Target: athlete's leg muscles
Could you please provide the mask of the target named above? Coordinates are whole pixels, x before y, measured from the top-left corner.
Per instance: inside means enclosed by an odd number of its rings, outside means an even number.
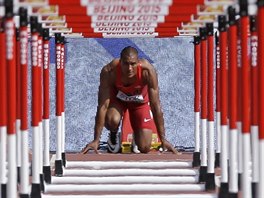
[[[124,109],[122,106],[114,103],[112,104],[110,104],[106,114],[105,127],[109,130],[110,130],[109,138],[107,142],[108,147],[108,151],[112,153],[117,153],[120,151],[121,147],[121,140],[120,133],[118,133],[118,129],[123,115]]]
[[[151,148],[152,136],[152,130],[150,129],[138,129],[134,131],[134,136],[136,145],[138,146],[138,150],[142,153],[147,153],[149,152]]]
[[[135,142],[139,149],[141,153],[146,153],[150,151],[152,139],[152,127],[154,123],[152,115],[150,108],[148,104],[143,104],[143,105],[132,107],[134,108],[129,108],[130,120],[134,133]]]
[[[117,132],[121,120],[124,112],[124,110],[122,106],[115,103],[112,104],[111,103],[108,109],[106,114],[105,127],[112,132]]]

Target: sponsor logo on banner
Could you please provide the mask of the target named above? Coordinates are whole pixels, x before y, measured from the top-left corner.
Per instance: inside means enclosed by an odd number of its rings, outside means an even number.
[[[71,33],[72,32],[72,28],[50,28],[51,33],[58,33],[56,32],[61,33]]]
[[[55,6],[51,6],[37,7],[31,7],[31,9],[29,9],[29,14],[35,16],[45,16],[56,15],[54,16],[58,15],[59,11],[58,13],[58,6],[57,6],[53,5]]]
[[[169,13],[169,6],[165,5],[99,5],[97,6],[88,6],[87,9],[88,15],[92,16],[93,15],[110,15],[108,14],[115,15],[168,15]]]
[[[32,40],[31,43],[31,48],[32,50],[31,49],[32,56],[31,54],[32,58],[32,66],[37,66],[38,64],[38,37],[37,35],[33,35],[31,39]]]
[[[47,22],[45,23],[52,22],[64,22],[66,21],[66,17],[64,16],[39,16],[38,19],[38,21],[43,23]]]
[[[197,27],[195,28],[200,27],[206,26],[205,25],[205,23],[203,22],[182,22],[181,25],[183,28],[188,27]]]
[[[62,33],[62,36],[73,38],[83,37],[82,33]]]
[[[225,13],[226,11],[227,6],[221,5],[198,5],[197,8],[197,14],[200,15],[220,15]]]
[[[44,69],[48,69],[49,67],[49,44],[44,44],[43,47],[44,48],[43,53],[43,65]]]
[[[61,67],[61,46],[56,46],[56,69],[60,69]]]
[[[61,47],[61,69],[64,69],[64,47]]]
[[[158,33],[156,32],[105,32],[107,33],[102,33],[102,37],[107,38],[121,38],[138,37],[157,37],[158,35]]]
[[[92,23],[91,26],[91,27],[95,28],[96,27],[100,28],[98,27],[157,27],[157,23],[147,22],[94,22],[96,23]]]
[[[206,23],[209,22],[213,22],[217,20],[217,17],[214,15],[200,15],[195,14],[191,15],[191,21],[194,22],[202,22]]]
[[[14,56],[14,49],[13,51],[14,45],[14,37],[15,33],[14,28],[14,21],[12,20],[7,20],[5,24],[6,41],[6,56],[7,60],[12,60]]]
[[[28,50],[28,31],[24,30],[20,31],[20,63],[23,65],[27,64]]]
[[[100,22],[163,22],[165,21],[165,17],[160,15],[97,15],[95,16],[91,16],[92,21],[93,23]]]
[[[179,36],[197,36],[198,34],[198,32],[179,32]],[[173,36],[176,37],[178,36]]]
[[[18,2],[16,2],[20,5],[18,6],[44,6],[49,4],[48,1],[49,0],[18,0]]]
[[[179,32],[184,33],[185,32],[194,33],[198,32],[198,27],[177,27],[177,32],[181,33]]]
[[[94,28],[94,32],[154,32],[155,30],[155,28],[147,27],[99,27],[97,28],[98,27]]]
[[[42,39],[38,39],[38,66],[41,67],[42,67],[43,63],[42,57],[43,59],[42,55],[43,57],[43,52],[42,54],[43,50],[43,44]]]
[[[242,66],[241,59],[242,58],[241,51],[242,47],[241,49],[241,41],[239,38],[237,41],[237,63],[238,67],[241,67]]]
[[[204,4],[207,5],[232,5],[237,4],[237,0],[205,0]]]
[[[150,4],[155,5],[156,4],[161,5],[159,4],[171,5],[173,2],[173,0],[81,0],[81,5],[85,6],[90,5],[104,5],[109,4],[114,5],[112,4],[119,5],[148,5]]]
[[[59,22],[51,22],[53,23],[47,22],[49,23],[42,23],[42,26],[45,28],[50,28],[54,27],[63,28],[67,27],[67,23]]]
[[[256,67],[257,65],[257,58],[258,48],[257,50],[258,44],[258,37],[256,36],[252,36],[251,39],[251,63],[252,67]]]
[[[221,64],[220,63],[220,48],[218,45],[216,48],[216,68],[219,69],[220,69]]]

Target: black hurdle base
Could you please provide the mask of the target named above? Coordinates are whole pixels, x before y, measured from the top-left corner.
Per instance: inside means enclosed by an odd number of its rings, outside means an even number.
[[[207,176],[207,166],[200,166],[199,181],[200,182],[206,182]]]
[[[1,184],[1,198],[6,198],[7,192],[6,194],[7,188],[7,184]]]
[[[242,173],[238,173],[238,189],[241,190],[242,184]]]
[[[238,198],[238,193],[229,193],[228,196],[228,198]]]
[[[50,166],[43,166],[44,181],[49,184],[51,183],[51,170]]]
[[[19,197],[22,198],[29,198],[30,197],[29,194],[20,194]]]
[[[32,187],[30,197],[33,198],[41,198],[41,188],[40,184],[36,184],[32,183]]]
[[[63,167],[62,162],[62,160],[55,160],[55,176],[62,177],[63,175],[63,170],[62,165]]]
[[[206,182],[205,187],[207,191],[211,190],[215,190],[216,187],[215,182],[215,173],[207,173],[206,180]]]
[[[19,185],[20,182],[20,167],[17,167],[17,181]]]
[[[62,154],[62,158],[63,166],[66,167],[66,155],[64,151]]]
[[[193,155],[193,159],[192,166],[195,167],[199,167],[200,165],[201,160],[200,159],[200,152],[194,152]]]
[[[216,153],[215,156],[215,168],[219,168],[220,166],[220,153]]]
[[[252,182],[252,198],[257,198],[257,187],[258,183],[256,182]]]
[[[218,198],[227,198],[229,194],[229,188],[228,183],[221,183],[221,185],[219,191]]]
[[[42,174],[40,174],[40,184],[41,192],[44,192],[45,188],[44,183],[44,175]]]

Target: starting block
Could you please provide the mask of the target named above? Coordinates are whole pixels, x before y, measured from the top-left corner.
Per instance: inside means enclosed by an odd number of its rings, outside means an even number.
[[[128,110],[126,110],[124,114],[122,123],[121,132],[121,138],[122,136],[121,145],[121,152],[124,153],[130,153],[132,152],[133,134],[133,130],[130,121]],[[157,130],[155,125],[153,122],[152,129],[153,133],[152,134],[152,140],[151,149],[153,149],[158,150],[161,144],[161,143],[158,137]]]

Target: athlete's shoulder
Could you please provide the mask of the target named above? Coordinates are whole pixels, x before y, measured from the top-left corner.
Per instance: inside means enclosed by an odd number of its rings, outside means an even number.
[[[140,59],[139,61],[141,65],[142,68],[145,69],[150,70],[148,69],[153,69],[154,68],[152,64],[146,59]]]
[[[151,74],[156,73],[155,68],[147,59],[140,59],[140,61],[139,61],[142,68],[143,77],[144,76],[153,75]]]
[[[105,82],[109,84],[110,85],[112,85],[115,80],[114,80],[116,77],[116,69],[119,62],[119,59],[113,59],[113,60],[104,66],[101,71],[100,76],[101,82]]]
[[[112,61],[107,64],[102,68],[101,73],[105,73],[103,74],[109,73],[113,73],[113,70],[114,72],[116,68],[119,63],[119,59],[113,59]]]

